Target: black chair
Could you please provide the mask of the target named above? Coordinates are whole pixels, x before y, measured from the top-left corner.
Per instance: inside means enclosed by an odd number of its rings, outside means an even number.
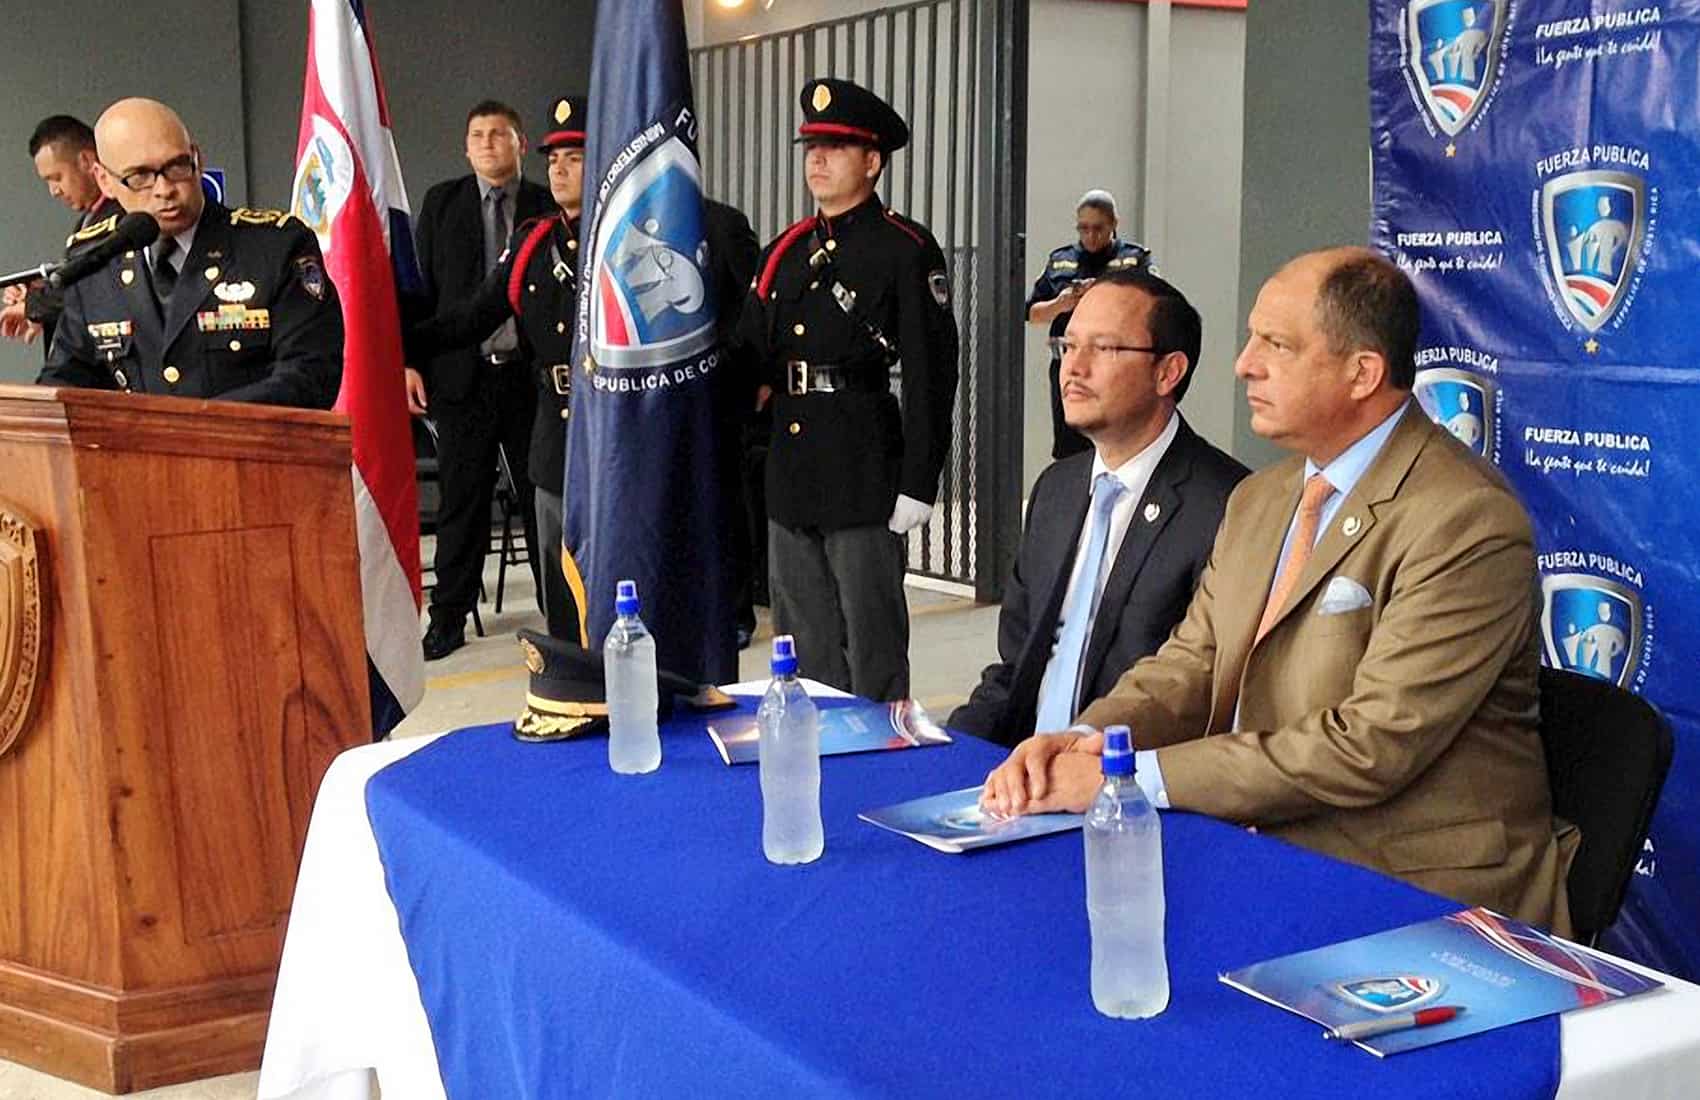
[[[1568,875],[1567,887],[1574,937],[1590,944],[1617,918],[1673,755],[1673,738],[1667,719],[1646,700],[1611,683],[1579,674],[1542,667],[1540,671],[1540,731],[1545,750],[1554,814],[1578,825],[1582,840]]]
[[[416,417],[412,419],[414,445],[416,460],[416,480],[419,516],[419,529],[421,538],[437,533],[441,499],[438,435],[435,423],[426,418]],[[476,637],[485,636],[477,605],[472,608],[472,617]],[[434,575],[434,564],[421,558],[421,580]],[[435,584],[422,583],[422,591],[428,597]]]
[[[526,538],[523,517],[518,532],[513,529],[519,506],[519,497],[505,445],[498,445],[498,475],[493,494],[494,515],[492,525],[492,550],[498,555],[498,580],[494,608],[497,614],[501,614],[505,584],[505,573],[509,565],[524,565],[529,569],[531,551]]]

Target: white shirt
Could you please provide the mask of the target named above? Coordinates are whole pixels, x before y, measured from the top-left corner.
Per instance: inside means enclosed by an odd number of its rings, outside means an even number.
[[[1093,617],[1106,582],[1115,564],[1119,550],[1153,473],[1178,432],[1179,417],[1172,411],[1168,423],[1153,442],[1113,471],[1109,470],[1101,455],[1095,453],[1089,485],[1095,484],[1100,474],[1111,473],[1124,485],[1124,491],[1113,505],[1105,550],[1097,577],[1089,595]],[[1051,651],[1039,689],[1039,699],[1047,696],[1053,675],[1057,675],[1056,648],[1062,626],[1081,595],[1079,581],[1087,553],[1092,524],[1090,503],[1079,535],[1064,599],[1052,629]]]

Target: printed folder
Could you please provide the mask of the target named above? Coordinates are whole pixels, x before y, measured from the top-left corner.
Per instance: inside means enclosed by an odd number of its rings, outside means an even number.
[[[1083,815],[1064,813],[1035,814],[1009,818],[986,814],[979,806],[980,786],[926,797],[862,813],[858,817],[872,824],[902,834],[937,850],[953,854],[1082,827]]]
[[[822,756],[913,748],[951,743],[950,735],[934,723],[920,704],[911,699],[888,703],[866,702],[820,708],[819,715]],[[739,713],[720,716],[708,722],[708,732],[724,762],[729,765],[757,763],[759,756],[759,733],[755,714]]]
[[[1259,963],[1219,976],[1222,982],[1330,1028],[1432,1006],[1458,1005],[1466,1011],[1446,1023],[1382,1034],[1359,1041],[1358,1045],[1379,1056],[1415,1049],[1539,1017],[1599,1004],[1653,989],[1663,984],[1622,967],[1591,951],[1480,907],[1364,937]]]

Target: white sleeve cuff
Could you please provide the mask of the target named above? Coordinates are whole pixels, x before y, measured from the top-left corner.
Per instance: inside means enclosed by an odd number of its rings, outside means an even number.
[[[1156,750],[1135,751],[1134,757],[1136,782],[1153,806],[1160,810],[1168,809],[1170,805],[1157,757]]]

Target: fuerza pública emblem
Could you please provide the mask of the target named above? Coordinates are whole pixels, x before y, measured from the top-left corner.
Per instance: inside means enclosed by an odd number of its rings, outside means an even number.
[[[1484,106],[1495,76],[1505,25],[1505,0],[1415,0],[1407,6],[1405,25],[1406,61],[1420,98],[1436,125],[1449,136],[1457,136]]]
[[[1383,975],[1333,983],[1332,990],[1348,1003],[1380,1013],[1406,1011],[1434,1000],[1444,988],[1444,983],[1437,979],[1418,975]]]
[[[1643,603],[1639,592],[1618,581],[1585,573],[1560,573],[1542,576],[1542,632],[1549,666],[1585,675],[1629,688],[1632,675],[1640,666],[1643,641]]]
[[[1646,183],[1643,177],[1631,171],[1590,169],[1556,176],[1543,183],[1539,195],[1542,236],[1549,275],[1565,311],[1588,332],[1596,332],[1607,323],[1622,303],[1642,254],[1646,230]]]
[[[1417,371],[1412,389],[1420,405],[1432,420],[1479,455],[1491,461],[1497,459],[1497,436],[1496,417],[1497,387],[1493,382],[1467,371],[1448,367],[1439,367]]]
[[[714,289],[710,278],[696,157],[677,133],[653,143],[620,177],[606,203],[595,248],[595,293],[588,306],[591,353],[597,369],[643,369],[667,366],[711,350],[716,342]]]

